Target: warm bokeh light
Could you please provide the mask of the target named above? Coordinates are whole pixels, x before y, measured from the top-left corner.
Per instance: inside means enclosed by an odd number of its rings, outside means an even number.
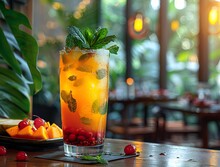
[[[87,5],[89,5],[91,2],[91,0],[82,0],[77,7],[76,11],[73,13],[73,15],[76,19],[80,19],[83,15],[83,13],[86,9]]]
[[[61,3],[57,2],[54,2],[52,6],[55,10],[58,10],[62,8],[63,7]]]
[[[47,67],[47,63],[46,62],[42,60],[38,60],[37,62],[37,66],[40,68],[46,68]]]
[[[143,15],[140,13],[138,13],[135,18],[134,23],[134,30],[137,32],[141,32],[143,28]]]
[[[55,29],[57,27],[57,23],[53,21],[49,21],[46,23],[46,27],[49,29]]]
[[[43,46],[45,44],[46,38],[45,34],[42,32],[40,33],[38,33],[38,44],[39,46]]]
[[[127,85],[133,85],[134,83],[134,79],[132,78],[127,78],[126,81]]]
[[[217,23],[219,19],[219,12],[217,7],[215,6],[213,6],[210,11],[209,14],[209,23],[212,25],[218,24]]]
[[[179,27],[179,21],[177,20],[173,20],[171,23],[171,30],[173,31],[177,31],[177,30]]]
[[[189,61],[192,62],[198,62],[198,58],[197,55],[193,54],[189,56]]]

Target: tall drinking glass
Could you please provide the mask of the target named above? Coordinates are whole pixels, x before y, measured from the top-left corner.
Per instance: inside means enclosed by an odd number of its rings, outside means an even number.
[[[90,50],[82,50],[78,48],[75,48],[67,52],[64,50],[60,52],[60,97],[62,121],[62,126],[64,137],[64,151],[66,156],[95,155],[99,154],[103,152],[104,138],[105,138],[108,98],[108,89],[109,67],[109,51],[104,49]]]

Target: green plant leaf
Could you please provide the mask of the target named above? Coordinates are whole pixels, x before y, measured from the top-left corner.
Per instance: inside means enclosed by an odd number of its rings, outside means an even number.
[[[31,29],[31,26],[27,17],[21,13],[8,9],[6,9],[4,3],[0,1],[0,9],[4,17],[4,18],[16,40],[20,49],[22,56],[26,61],[28,65],[30,72],[32,76],[32,80],[30,80],[29,84],[31,89],[31,93],[32,95],[37,92],[41,89],[42,85],[41,75],[37,67],[37,66],[38,45],[35,39],[29,34],[19,29],[20,25],[24,25],[27,28]],[[8,49],[4,44],[3,46],[0,46],[0,49],[6,49],[5,53],[10,52]],[[7,59],[6,56],[8,56],[4,54],[1,56],[5,59]],[[16,72],[19,73],[18,69]],[[30,78],[26,78],[27,80]]]
[[[25,81],[20,75],[14,73],[12,70],[1,67],[0,68],[0,79],[1,77],[0,84],[0,115],[9,118],[18,118],[20,119],[27,118],[30,109],[30,105],[29,86]]]
[[[19,112],[18,113],[19,109],[16,105],[10,103],[9,101],[1,100],[0,109],[0,115],[3,117],[17,119],[22,119],[27,118],[27,114],[26,114],[23,112]],[[16,111],[17,112],[12,112],[12,111]]]
[[[11,48],[7,41],[7,40],[1,28],[0,29],[0,55],[2,55],[9,66],[13,68],[12,69],[18,73],[18,74],[22,74],[22,71],[20,66],[16,58],[15,58]],[[7,56],[4,56],[5,55]]]
[[[25,32],[22,26],[27,29],[31,29],[31,26],[29,22],[27,17],[21,13],[5,8],[5,5],[1,0],[0,5],[0,12],[3,17],[4,23],[8,27],[8,31],[3,31],[3,27],[0,27],[0,86],[0,115],[4,117],[16,119],[20,119],[27,118],[29,115],[31,102],[30,99],[33,94],[38,92],[41,88],[42,84],[41,75],[37,67],[38,46],[36,40],[29,34]]]

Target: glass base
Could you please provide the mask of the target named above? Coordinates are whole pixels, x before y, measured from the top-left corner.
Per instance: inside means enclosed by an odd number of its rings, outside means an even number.
[[[64,150],[65,156],[78,156],[87,155],[91,155],[95,156],[100,154],[103,153],[104,144],[103,146],[103,144],[99,145],[91,146],[78,146],[66,144],[64,142]]]

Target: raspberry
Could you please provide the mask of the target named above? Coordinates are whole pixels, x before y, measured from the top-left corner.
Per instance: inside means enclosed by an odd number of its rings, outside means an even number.
[[[4,146],[0,146],[0,156],[5,155],[6,155],[7,151],[5,147]]]
[[[125,146],[124,151],[125,154],[127,155],[131,155],[136,154],[136,147],[134,145],[128,144],[130,145]]]
[[[27,161],[28,157],[28,155],[23,151],[19,151],[16,156],[16,160],[19,161]]]

